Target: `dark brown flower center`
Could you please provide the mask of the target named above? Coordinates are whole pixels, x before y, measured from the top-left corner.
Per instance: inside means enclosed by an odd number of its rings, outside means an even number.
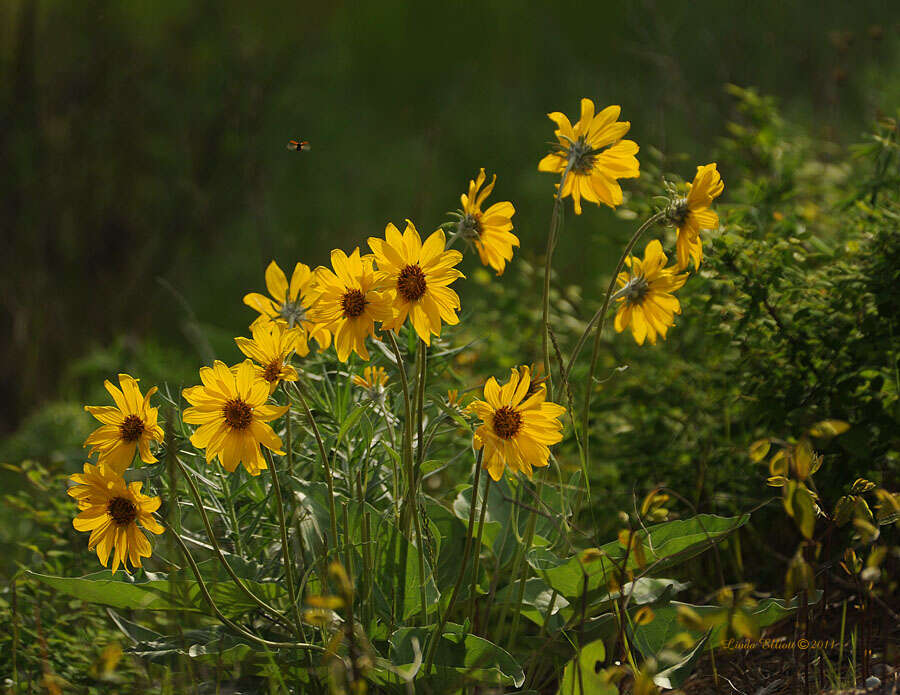
[[[522,420],[521,414],[516,410],[508,406],[503,406],[495,411],[493,418],[493,426],[495,434],[502,439],[508,440],[515,436],[521,428]]]
[[[243,430],[250,426],[252,419],[252,408],[245,402],[239,398],[226,401],[223,410],[224,417],[226,424],[234,429]]]
[[[114,523],[119,526],[125,526],[134,522],[137,516],[137,509],[134,503],[130,499],[122,497],[114,497],[109,502],[107,511]]]
[[[364,295],[359,289],[350,289],[346,291],[341,300],[341,305],[344,318],[355,318],[361,315],[364,311],[367,303]]]
[[[397,282],[397,288],[400,295],[407,301],[413,302],[418,300],[425,294],[426,288],[426,281],[424,273],[418,264],[404,266],[400,273]]]
[[[278,381],[283,367],[283,362],[280,360],[275,360],[267,365],[264,370],[262,375],[264,380],[271,383]]]
[[[120,437],[127,442],[134,442],[138,440],[144,432],[145,427],[142,419],[136,415],[131,414],[127,416],[120,426]]]

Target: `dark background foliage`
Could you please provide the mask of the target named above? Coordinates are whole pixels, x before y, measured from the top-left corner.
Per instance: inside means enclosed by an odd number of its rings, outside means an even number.
[[[781,98],[786,110],[809,123],[811,138],[851,143],[898,90],[882,80],[897,63],[898,15],[890,0],[850,3],[700,2],[677,6],[655,2],[531,5],[512,2],[424,4],[391,1],[372,4],[196,2],[131,3],[18,0],[0,6],[0,143],[4,180],[0,211],[4,243],[0,260],[0,432],[9,432],[42,402],[56,398],[82,399],[97,377],[141,363],[145,378],[180,380],[210,356],[209,342],[221,356],[252,316],[239,302],[243,291],[259,287],[266,262],[321,264],[332,246],[351,248],[392,221],[412,217],[426,231],[441,221],[480,165],[499,173],[498,195],[515,201],[523,258],[539,257],[548,211],[549,181],[535,170],[552,132],[546,111],[576,112],[580,96],[620,105],[643,149],[690,155],[679,168],[688,173],[723,133],[732,106],[722,84],[754,85]],[[592,280],[627,230],[626,223],[595,213],[569,222],[557,258],[561,274],[594,290]],[[301,155],[285,151],[286,140],[300,136],[313,141],[313,151]]]

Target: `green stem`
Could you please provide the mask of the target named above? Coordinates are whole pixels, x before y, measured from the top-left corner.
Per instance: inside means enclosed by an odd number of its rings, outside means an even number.
[[[180,547],[194,574],[202,595],[212,610],[215,616],[226,626],[245,637],[268,647],[278,648],[282,647],[308,649],[319,651],[325,651],[325,647],[303,642],[275,642],[261,638],[228,619],[218,608],[208,590],[197,565],[184,542],[178,534],[171,533]]]
[[[455,582],[447,608],[443,614],[437,627],[430,636],[426,650],[423,674],[428,675],[432,665],[436,648],[448,619],[455,606],[468,562],[472,548],[473,533],[478,490],[481,475],[483,450],[479,450],[476,456],[474,477],[464,553],[459,573]]]
[[[483,534],[489,490],[492,480],[490,476],[487,476],[481,499],[481,507],[479,515],[477,537],[475,543],[476,552],[473,561],[473,584],[468,613],[470,618],[470,624],[474,626],[475,622],[476,601],[477,595],[476,589],[477,585]]]
[[[293,561],[291,555],[285,514],[280,484],[275,466],[274,457],[267,448],[266,453],[272,480],[273,491],[281,534],[283,562],[284,562],[288,591],[298,629],[302,631],[302,622],[297,595]]]
[[[542,320],[542,344],[544,367],[548,382],[548,393],[552,393],[552,379],[549,344],[549,320],[551,272],[552,266],[552,258],[557,239],[562,198],[565,183],[572,166],[571,160],[563,172],[554,201],[548,235],[544,275],[544,282],[542,302],[543,311]]]
[[[308,421],[316,439],[323,465],[325,477],[329,493],[329,510],[331,531],[333,542],[336,546],[338,542],[333,476],[321,435],[309,406],[304,387],[298,382],[293,382]],[[327,557],[329,547],[328,539],[324,538],[324,550]]]
[[[599,356],[602,333],[609,305],[615,289],[617,279],[631,251],[643,233],[650,227],[665,217],[665,212],[658,212],[643,223],[631,238],[619,260],[610,280],[604,301],[599,311],[595,313],[579,340],[569,359],[569,363],[562,377],[563,383],[567,382],[575,362],[588,337],[593,326],[597,325],[586,388],[584,407],[582,418],[582,433],[584,457],[588,461],[589,451],[589,422],[590,402],[593,389],[594,377]]]
[[[405,532],[408,536],[410,525],[410,513],[414,511],[414,492],[415,488],[414,479],[412,444],[413,437],[411,403],[407,378],[402,356],[393,331],[389,330],[387,334],[396,360],[401,382],[401,389],[403,394],[405,410],[403,453],[403,462],[406,470],[408,487],[404,513],[401,513],[401,522]]]
[[[419,472],[419,468],[423,462],[425,453],[424,438],[424,409],[427,357],[427,346],[420,338],[417,359],[418,364],[416,406],[417,432],[417,442],[416,477],[418,478]]]
[[[520,556],[521,573],[516,601],[513,606],[511,630],[507,650],[511,652],[514,648],[521,615],[521,607],[524,596],[528,563],[526,557],[531,548],[536,526],[536,506],[532,506],[530,510],[525,535],[522,546],[520,546]],[[539,478],[535,495],[538,503],[540,502],[543,485],[543,478]]]
[[[173,450],[170,455],[180,468],[184,478],[187,482],[196,508],[199,513],[205,529],[207,537],[223,567],[244,595],[282,624],[288,626],[300,637],[304,639],[302,631],[297,631],[297,626],[292,625],[286,616],[255,595],[235,572],[227,561],[215,536],[198,489],[188,471]],[[170,526],[170,530],[177,539],[178,535]]]

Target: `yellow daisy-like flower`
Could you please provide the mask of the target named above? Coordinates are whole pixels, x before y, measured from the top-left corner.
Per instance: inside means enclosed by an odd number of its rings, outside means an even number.
[[[495,481],[499,481],[507,465],[513,473],[521,472],[531,477],[533,467],[548,466],[549,447],[562,440],[562,425],[559,419],[565,412],[565,407],[546,401],[546,385],[532,383],[531,371],[527,366],[511,369],[510,380],[501,387],[493,376],[486,383],[484,389],[485,400],[475,400],[468,406],[482,421],[474,436],[475,449],[485,449],[482,464]]]
[[[370,359],[365,343],[367,336],[375,337],[375,321],[386,322],[392,317],[391,299],[380,291],[384,275],[374,270],[372,255],[361,256],[358,247],[348,256],[339,248],[331,252],[332,269],[318,267],[316,273],[320,295],[310,312],[310,318],[318,325],[323,326],[334,334],[334,342],[339,361],[346,362],[352,350],[365,360]]]
[[[565,114],[558,112],[547,114],[558,126],[555,132],[558,142],[556,151],[544,157],[539,164],[539,171],[561,174],[568,169],[563,186],[561,197],[572,196],[576,214],[581,214],[581,198],[597,204],[602,203],[613,208],[622,203],[623,195],[617,179],[639,177],[639,163],[636,157],[640,147],[633,140],[621,140],[630,128],[630,122],[618,122],[621,106],[610,106],[595,115],[594,103],[585,97],[581,102],[581,118],[573,127]]]
[[[165,529],[154,519],[153,514],[160,506],[160,498],[141,494],[142,483],[138,481],[127,484],[119,473],[102,462],[96,466],[85,462],[82,474],[73,474],[69,479],[76,484],[67,493],[78,501],[79,513],[73,521],[73,526],[78,531],[91,533],[88,544],[91,551],[95,550],[102,565],[106,568],[111,552],[113,557],[111,570],[114,574],[121,565],[128,573],[130,564],[132,568],[141,567],[141,558],[150,556],[152,551],[150,544],[138,525],[154,534],[161,534]]]
[[[116,406],[85,406],[85,410],[89,412],[103,424],[85,439],[84,447],[90,446],[89,456],[98,453],[98,460],[120,474],[130,466],[137,448],[144,463],[154,463],[158,460],[152,455],[149,445],[151,441],[163,442],[163,430],[157,423],[158,409],[149,405],[151,396],[158,390],[154,386],[143,397],[138,386],[138,380],[126,374],[119,374],[120,389],[107,380],[103,384],[114,400]]]
[[[506,264],[513,258],[513,247],[518,247],[520,242],[517,236],[511,233],[513,226],[511,219],[515,212],[514,206],[509,201],[497,202],[482,212],[482,206],[494,187],[496,180],[495,174],[490,183],[482,189],[486,179],[485,171],[482,167],[476,180],[470,180],[468,192],[461,195],[462,207],[458,229],[463,237],[473,242],[483,264],[492,267],[498,275],[502,275]]]
[[[236,337],[235,342],[243,354],[257,362],[256,372],[258,377],[268,383],[272,394],[280,381],[295,381],[299,378],[296,370],[289,363],[289,356],[296,350],[302,357],[309,353],[308,346],[302,352],[298,350],[299,345],[306,346],[306,340],[302,330],[298,328],[287,328],[284,324],[272,322],[267,325],[258,325],[252,329],[252,340],[245,337]]]
[[[261,314],[251,325],[251,330],[256,326],[269,324],[273,322],[280,323],[290,328],[299,327],[297,353],[304,357],[309,351],[307,343],[308,337],[314,338],[323,350],[330,346],[331,336],[326,327],[316,325],[308,316],[309,310],[317,296],[314,274],[306,264],[296,263],[289,285],[284,273],[274,260],[268,266],[265,273],[266,285],[271,298],[259,293],[249,293],[242,298],[244,303]]]
[[[288,406],[266,405],[270,390],[268,382],[258,377],[256,368],[248,358],[232,371],[222,361],[216,361],[213,368],[205,367],[200,369],[201,385],[183,389],[183,396],[193,406],[184,410],[183,419],[185,423],[200,425],[191,437],[191,443],[199,449],[205,449],[207,464],[217,456],[226,470],[232,473],[240,463],[254,476],[268,467],[260,449],[261,444],[277,454],[283,455],[281,439],[267,423],[281,416],[288,410]]]
[[[456,312],[460,307],[459,296],[447,286],[465,275],[454,268],[462,259],[462,254],[454,250],[445,250],[445,236],[442,230],[435,231],[423,243],[413,223],[408,220],[403,234],[390,222],[385,229],[385,239],[370,237],[368,243],[374,254],[379,270],[385,274],[386,295],[392,303],[394,316],[382,324],[384,329],[399,329],[409,316],[412,325],[419,337],[426,345],[430,345],[431,335],[440,336],[442,321],[452,326],[459,322]]]
[[[377,367],[367,366],[363,371],[363,375],[353,375],[352,382],[356,385],[371,390],[384,387],[388,381],[388,375],[383,367]]]
[[[683,287],[689,274],[678,274],[673,267],[666,268],[667,259],[658,240],[653,240],[646,246],[643,260],[631,256],[625,261],[631,271],[622,271],[617,278],[618,291],[615,298],[619,304],[614,324],[617,332],[621,332],[630,326],[635,340],[640,346],[647,340],[654,345],[659,335],[665,340],[668,328],[674,325],[674,314],[681,313],[680,302],[671,293]]]
[[[677,255],[677,266],[680,271],[688,267],[689,260],[693,259],[695,268],[699,268],[702,258],[702,245],[699,232],[717,228],[719,223],[718,215],[710,209],[713,200],[723,192],[724,184],[718,171],[716,162],[702,166],[698,166],[696,174],[687,196],[674,202],[668,212],[669,221],[677,227],[676,251]]]

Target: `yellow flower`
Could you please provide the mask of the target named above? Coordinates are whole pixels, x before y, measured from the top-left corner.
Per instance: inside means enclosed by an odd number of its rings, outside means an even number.
[[[618,122],[621,106],[609,106],[595,116],[594,102],[585,98],[581,100],[581,118],[573,127],[565,114],[558,112],[551,113],[547,116],[557,124],[556,134],[558,141],[556,151],[544,157],[539,164],[539,171],[562,174],[568,169],[563,186],[562,197],[572,196],[576,214],[581,214],[581,198],[597,204],[603,203],[613,208],[622,203],[622,191],[617,179],[639,177],[639,163],[636,157],[640,147],[633,141],[620,139],[630,130],[630,122]]]
[[[269,394],[273,392],[280,381],[296,381],[298,377],[296,370],[289,363],[290,354],[296,350],[303,357],[309,352],[304,333],[299,327],[290,329],[280,323],[271,322],[267,325],[259,325],[252,328],[252,340],[244,337],[236,337],[235,341],[242,353],[259,364],[256,368],[257,377],[267,382],[270,387]],[[302,345],[306,348],[302,352],[297,348]]]
[[[352,382],[357,385],[367,389],[373,390],[377,388],[384,388],[388,380],[388,375],[383,367],[377,367],[367,366],[363,371],[363,375],[353,375]]]
[[[565,407],[546,401],[546,386],[542,383],[535,386],[532,382],[530,369],[525,365],[518,369],[512,368],[509,381],[501,387],[492,376],[486,383],[484,389],[485,400],[475,400],[467,407],[483,421],[474,435],[474,447],[479,450],[484,448],[483,466],[495,481],[501,479],[505,465],[513,472],[522,472],[531,477],[533,467],[548,466],[549,446],[562,440],[562,425],[558,418],[565,413]]]
[[[617,278],[617,285],[620,289],[615,296],[619,304],[614,324],[617,332],[621,332],[630,326],[635,340],[641,346],[646,338],[651,344],[655,344],[658,335],[665,339],[669,327],[674,325],[674,314],[681,312],[679,301],[671,294],[682,287],[687,280],[688,274],[677,274],[674,267],[666,268],[667,259],[658,240],[653,240],[646,246],[643,261],[631,255],[625,262],[631,270],[621,272]]]
[[[310,318],[319,326],[323,326],[334,334],[335,348],[340,362],[346,362],[352,350],[365,360],[369,360],[369,355],[365,344],[366,336],[375,336],[375,321],[388,321],[392,315],[390,298],[378,291],[384,275],[374,271],[372,255],[361,256],[357,247],[349,257],[342,251],[337,249],[330,252],[333,270],[323,267],[317,268],[316,273],[320,295],[310,312]]]
[[[515,212],[514,206],[508,201],[492,204],[485,212],[481,209],[484,202],[493,189],[496,181],[496,174],[488,185],[481,189],[486,179],[485,171],[482,167],[476,180],[470,180],[468,194],[461,194],[462,209],[459,229],[463,236],[473,242],[483,264],[491,267],[501,276],[506,264],[513,256],[513,247],[518,247],[520,242],[517,236],[511,233],[513,226],[511,219]]]
[[[267,267],[265,274],[266,286],[272,298],[259,293],[249,293],[242,298],[244,303],[261,314],[251,325],[251,329],[259,325],[267,325],[273,322],[280,323],[290,328],[297,327],[301,329],[298,333],[300,341],[296,349],[298,354],[305,356],[309,351],[307,343],[308,337],[314,338],[322,349],[328,348],[331,341],[331,335],[325,327],[315,325],[308,316],[309,310],[317,296],[314,275],[306,264],[296,263],[289,285],[284,273],[274,260]]]
[[[151,533],[160,534],[165,530],[154,518],[153,513],[160,507],[160,498],[141,494],[142,483],[138,481],[126,484],[121,475],[104,463],[96,465],[85,463],[82,474],[73,474],[69,479],[76,484],[68,489],[68,494],[77,500],[79,512],[72,524],[76,530],[84,532],[90,531],[89,550],[96,550],[100,562],[106,567],[112,551],[112,573],[116,572],[120,563],[127,573],[130,567],[141,567],[141,557],[150,557],[152,550],[150,544],[138,524]]]
[[[699,268],[702,256],[701,230],[717,229],[719,222],[717,214],[710,209],[713,200],[721,194],[724,188],[724,184],[718,171],[716,162],[702,166],[698,166],[696,174],[687,196],[674,202],[668,211],[669,221],[677,227],[677,269],[682,270],[688,267],[689,259],[693,259],[695,268]]]
[[[268,382],[259,378],[252,362],[248,358],[232,371],[222,361],[216,361],[213,368],[205,367],[200,369],[201,385],[183,389],[183,396],[193,406],[184,410],[183,419],[185,423],[200,425],[191,437],[191,443],[198,448],[205,449],[207,464],[217,456],[227,471],[233,472],[241,462],[249,473],[255,476],[268,465],[260,450],[260,443],[278,455],[283,455],[281,439],[267,423],[281,416],[288,410],[288,406],[266,405],[270,390]]]
[[[454,326],[459,321],[456,312],[460,307],[459,296],[447,286],[465,275],[454,268],[462,259],[462,254],[454,250],[445,250],[445,237],[443,231],[438,230],[431,234],[423,244],[414,224],[409,219],[403,235],[392,223],[387,225],[384,240],[370,236],[368,243],[374,254],[379,270],[385,274],[386,295],[393,304],[393,318],[382,323],[384,329],[399,329],[408,317],[417,334],[426,345],[430,345],[431,334],[440,336],[442,321]]]
[[[157,387],[152,387],[145,396],[141,395],[137,380],[126,374],[119,374],[120,389],[107,380],[103,384],[115,402],[115,406],[85,406],[85,410],[89,412],[103,424],[85,439],[84,447],[91,446],[89,456],[98,453],[98,461],[104,463],[121,475],[131,464],[136,448],[145,463],[154,463],[158,461],[150,452],[150,441],[163,442],[163,431],[157,423],[158,409],[149,405],[150,398],[157,391]]]
[[[448,389],[447,394],[447,403],[450,407],[455,408],[460,405],[459,397],[459,393],[458,389]]]

